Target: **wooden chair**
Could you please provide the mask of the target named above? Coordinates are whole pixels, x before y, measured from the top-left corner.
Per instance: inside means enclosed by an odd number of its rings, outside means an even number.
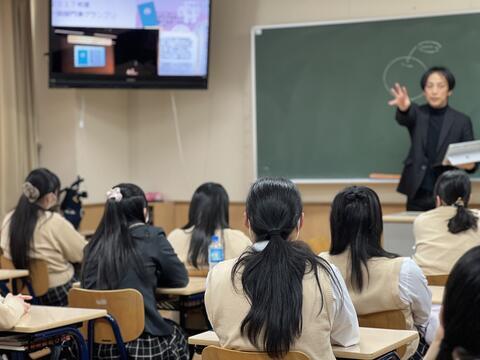
[[[111,318],[99,319],[89,324],[88,333],[85,325],[81,329],[82,334],[89,339],[89,349],[93,349],[93,342],[101,344],[117,344],[122,358],[127,359],[127,354],[124,343],[132,341],[138,338],[144,332],[145,314],[144,303],[142,294],[138,291],[134,289],[110,290],[90,290],[79,288],[71,288],[68,295],[69,306],[73,307],[97,309],[106,309],[109,315],[114,318],[113,324]],[[118,332],[116,329],[115,321],[118,325]]]
[[[208,346],[203,350],[202,355],[202,360],[271,360],[265,352],[252,352],[233,350],[219,347],[215,346]],[[305,353],[297,351],[290,351],[282,360],[311,360]]]
[[[330,248],[331,242],[329,237],[320,236],[318,237],[311,238],[305,241],[311,248],[314,253],[318,254],[322,252],[326,252],[330,250]]]
[[[447,282],[448,278],[449,275],[447,274],[445,275],[428,275],[426,276],[428,284],[428,285],[433,286],[445,286]]]
[[[207,277],[209,269],[197,269],[193,268],[195,269],[189,269],[188,272],[189,277]]]
[[[400,310],[393,310],[389,311],[386,311],[362,315],[358,315],[359,327],[379,328],[388,329],[402,330],[406,330],[407,328],[406,320],[403,314]],[[406,345],[405,345],[395,350],[400,358],[405,354],[406,349]]]
[[[29,277],[28,277],[27,281],[20,279],[12,280],[16,282],[16,289],[18,289],[18,292],[24,293],[28,293],[34,297],[35,299],[41,296],[46,294],[49,288],[48,271],[47,263],[45,261],[37,259],[30,259]],[[1,268],[6,269],[15,269],[13,262],[9,259],[2,255],[0,259]],[[11,289],[14,288],[11,283]]]

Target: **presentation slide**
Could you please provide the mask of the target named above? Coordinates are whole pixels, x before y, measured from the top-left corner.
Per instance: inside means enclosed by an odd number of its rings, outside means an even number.
[[[207,75],[208,51],[209,17],[210,0],[124,0],[120,1],[104,0],[52,0],[52,26],[59,28],[97,28],[120,29],[144,29],[159,31],[158,41],[157,76],[203,76]],[[101,54],[95,52],[95,49],[84,49],[75,52],[75,66],[85,67],[98,65],[84,65],[96,63],[102,59]]]

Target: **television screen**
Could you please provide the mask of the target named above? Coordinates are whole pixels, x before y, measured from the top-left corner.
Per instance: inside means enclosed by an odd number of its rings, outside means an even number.
[[[112,87],[145,88],[207,88],[208,64],[210,15],[210,0],[50,0],[50,87]]]

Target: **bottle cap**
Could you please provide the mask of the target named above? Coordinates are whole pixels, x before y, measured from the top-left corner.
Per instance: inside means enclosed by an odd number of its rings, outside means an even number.
[[[212,239],[213,242],[218,242],[219,241],[219,237],[216,235],[212,235],[211,239]]]

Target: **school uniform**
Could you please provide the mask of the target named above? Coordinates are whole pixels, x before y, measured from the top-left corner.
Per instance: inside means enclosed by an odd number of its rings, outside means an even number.
[[[186,339],[181,329],[174,323],[162,318],[157,309],[155,294],[155,289],[159,287],[185,287],[188,283],[188,276],[187,271],[174,252],[162,229],[142,223],[138,223],[130,227],[130,234],[133,239],[144,270],[142,274],[136,273],[133,259],[126,267],[126,272],[116,289],[134,288],[143,295],[145,310],[145,326],[144,333],[137,339],[126,344],[129,357],[140,359],[144,358],[162,360],[176,359],[187,360],[189,355]],[[82,287],[89,289],[98,289],[97,280],[97,274],[98,264],[87,260],[84,264],[82,278]],[[106,345],[102,344],[95,347],[94,356],[98,359],[107,359],[118,358],[118,350],[116,345]]]
[[[334,269],[334,273],[338,274],[340,289],[336,288],[323,270],[319,269],[319,278],[322,294],[321,295],[313,272],[306,274],[303,279],[302,333],[290,349],[304,352],[313,359],[334,359],[331,343],[343,346],[351,346],[359,342],[358,323],[353,306],[340,274]],[[231,259],[218,264],[209,272],[205,297],[205,304],[208,316],[214,330],[218,336],[221,347],[251,351],[258,350],[248,339],[240,333],[240,325],[250,309],[250,303],[242,290],[241,277],[237,272],[234,286],[231,280],[231,270],[238,259]],[[267,242],[254,243],[254,251],[261,251]]]
[[[47,263],[49,288],[48,292],[39,298],[40,303],[44,305],[61,306],[66,306],[68,302],[68,291],[76,280],[74,277],[74,268],[72,263],[81,263],[83,256],[83,251],[84,247],[87,243],[83,236],[76,231],[70,222],[57,213],[48,211],[40,211],[36,226],[33,235],[33,241],[31,245],[29,258],[42,260]],[[3,251],[3,255],[9,259],[11,259],[9,230],[12,211],[4,219],[1,231],[1,240],[0,245]]]
[[[339,269],[344,279],[356,311],[360,315],[392,310],[400,310],[404,315],[408,329],[418,330],[423,337],[428,324],[431,305],[431,295],[425,277],[417,266],[411,259],[399,257],[391,259],[383,257],[370,258],[367,263],[368,269],[368,276],[366,271],[363,271],[364,287],[360,293],[353,288],[350,275],[350,253],[346,251],[338,255],[332,255],[325,253],[319,254]],[[408,345],[404,358],[408,358],[414,355],[418,346],[418,340]],[[423,347],[416,356],[420,358],[427,349]]]
[[[228,228],[220,230],[218,230],[214,233],[220,238],[224,247],[224,259],[226,260],[238,257],[245,250],[252,245],[251,240],[241,231]],[[184,263],[188,270],[194,270],[195,268],[188,262],[188,254],[193,228],[193,227],[186,229],[175,229],[167,237],[180,260]],[[199,265],[199,269],[208,269],[208,264]]]
[[[441,206],[421,214],[415,219],[413,227],[415,242],[415,253],[413,257],[414,260],[426,275],[440,275],[449,274],[454,265],[463,254],[473,247],[480,245],[480,231],[472,229],[455,234],[448,231],[448,221],[457,213],[457,208],[453,206]],[[470,209],[476,216],[480,218],[480,211],[474,209]]]

